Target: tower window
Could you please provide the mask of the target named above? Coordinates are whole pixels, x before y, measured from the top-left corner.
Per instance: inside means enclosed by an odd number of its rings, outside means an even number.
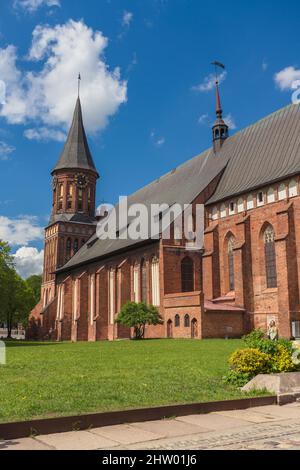
[[[194,264],[192,259],[188,257],[187,257],[182,260],[181,267],[181,274],[182,292],[193,292],[194,290]]]
[[[70,259],[71,257],[71,252],[72,246],[71,239],[69,238],[67,239],[66,248],[66,255],[67,259]]]
[[[83,210],[83,192],[80,188],[78,191],[78,210],[81,211]]]
[[[265,231],[264,236],[265,260],[266,278],[267,288],[277,288],[277,274],[276,263],[275,240],[275,234],[273,229],[270,225]]]
[[[74,254],[77,253],[77,252],[79,248],[79,243],[77,238],[74,242]]]

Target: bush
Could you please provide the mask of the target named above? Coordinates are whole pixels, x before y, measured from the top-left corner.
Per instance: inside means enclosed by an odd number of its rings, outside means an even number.
[[[297,370],[297,368],[293,361],[291,353],[288,351],[284,345],[278,344],[277,347],[277,351],[275,355],[271,357],[272,361],[272,372],[276,373],[287,372],[292,372],[296,370]]]
[[[246,344],[249,348],[255,348],[255,346],[259,341],[263,340],[265,336],[264,332],[260,329],[255,329],[249,334],[242,337],[242,339]]]
[[[260,351],[257,349],[250,348],[246,349],[241,349],[234,352],[229,358],[229,362],[231,369],[238,373],[243,374],[249,374],[250,378],[252,378],[257,375],[261,373],[267,373],[271,370],[270,355]]]
[[[246,373],[239,373],[233,370],[231,370],[223,377],[223,381],[228,384],[232,385],[238,388],[240,388],[247,384],[251,379],[251,378],[250,374]]]

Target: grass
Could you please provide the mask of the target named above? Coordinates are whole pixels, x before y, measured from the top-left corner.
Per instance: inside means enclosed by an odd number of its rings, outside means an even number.
[[[155,406],[231,399],[246,397],[241,392],[223,383],[222,378],[227,369],[227,360],[230,353],[243,344],[238,340],[217,340],[201,341],[179,340],[155,340],[151,341],[132,341],[85,343],[25,343],[7,342],[7,366],[0,366],[0,421],[3,422],[95,412]]]

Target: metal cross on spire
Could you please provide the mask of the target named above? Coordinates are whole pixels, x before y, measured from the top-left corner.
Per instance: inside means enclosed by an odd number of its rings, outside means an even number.
[[[225,65],[220,62],[216,61],[215,61],[210,65],[213,65],[215,67],[216,83],[219,83],[219,77],[218,70],[220,69],[225,70]]]
[[[79,72],[78,79],[78,97],[80,97],[80,89],[81,79],[81,75]]]

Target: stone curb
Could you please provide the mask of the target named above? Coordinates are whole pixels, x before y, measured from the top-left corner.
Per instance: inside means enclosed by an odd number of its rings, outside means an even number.
[[[73,431],[77,431],[107,426],[164,419],[174,417],[180,417],[195,414],[205,414],[213,412],[222,411],[241,410],[261,406],[272,405],[277,404],[277,396],[270,396],[214,402],[180,405],[176,405],[120,411],[91,414],[27,421],[7,423],[0,423],[0,439],[7,440],[24,438],[32,436],[52,434]]]

